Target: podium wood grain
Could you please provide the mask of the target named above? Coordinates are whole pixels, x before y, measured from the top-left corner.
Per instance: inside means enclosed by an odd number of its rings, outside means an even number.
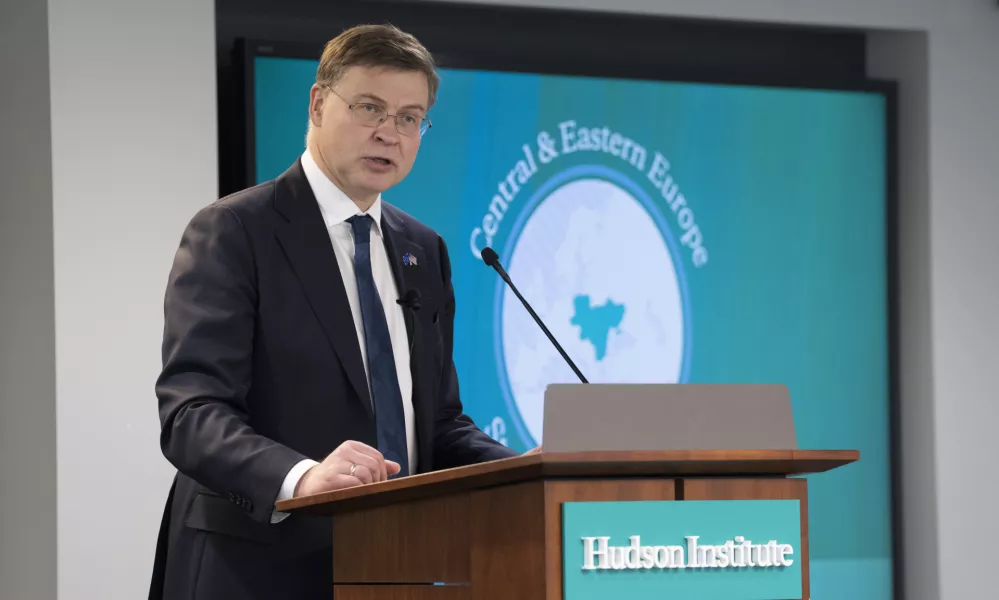
[[[350,585],[346,586],[335,586],[334,591],[334,600],[472,600],[470,588],[466,586],[434,586],[420,585],[408,586],[404,585],[396,586],[372,585]]]
[[[859,460],[859,452],[851,450],[699,450],[695,451],[624,451],[533,454],[406,477],[378,483],[280,501],[275,505],[278,511],[321,516],[439,496],[462,491],[543,479],[572,477],[601,478],[646,476],[663,477],[724,475],[729,476],[787,476],[825,472]]]
[[[771,499],[794,498],[801,500],[803,597],[808,598],[807,507],[807,481],[786,476],[826,471],[859,459],[854,451],[701,451],[693,452],[605,452],[523,456],[281,502],[277,509],[332,517],[334,544],[334,597],[341,600],[491,600],[498,598],[562,600],[562,509],[564,502],[589,501]]]
[[[470,570],[469,555],[469,506],[467,494],[458,494],[334,515],[333,520],[334,560],[334,581],[346,583],[407,583],[468,582]],[[375,553],[357,551],[360,540]]]
[[[543,599],[546,567],[545,560],[545,544],[544,481],[534,481],[488,490],[473,492],[471,513],[472,600],[485,600],[500,597],[522,600]]]

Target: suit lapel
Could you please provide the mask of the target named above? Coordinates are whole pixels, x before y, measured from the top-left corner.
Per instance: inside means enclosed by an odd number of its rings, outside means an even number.
[[[432,357],[426,355],[427,346],[425,342],[422,319],[418,319],[414,310],[405,307],[403,311],[408,334],[410,351],[410,367],[413,383],[412,399],[416,418],[420,464],[421,471],[431,464],[433,421],[433,400],[434,386]],[[389,262],[400,297],[404,297],[409,290],[418,290],[423,297],[421,304],[427,306],[426,286],[420,284],[426,265],[424,249],[409,236],[403,219],[393,207],[383,202],[382,207],[382,225]],[[407,255],[417,262],[407,265],[404,259]]]
[[[407,255],[419,258],[422,253],[422,248],[406,236],[399,220],[385,210],[385,204],[383,203],[382,229],[385,237],[386,250],[393,277],[400,297],[404,297],[409,290],[420,289],[413,279],[413,267],[404,265],[403,256]],[[412,349],[414,341],[414,315],[412,310],[404,310],[409,344]]]
[[[276,210],[287,219],[276,228],[276,235],[329,341],[344,367],[349,381],[370,415],[374,416],[352,314],[334,251],[317,202],[299,161],[294,165],[277,180],[274,203]]]

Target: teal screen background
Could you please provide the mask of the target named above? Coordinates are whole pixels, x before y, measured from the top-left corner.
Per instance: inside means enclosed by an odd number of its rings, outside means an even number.
[[[495,230],[491,241],[518,286],[592,381],[621,381],[647,377],[661,357],[663,380],[688,382],[781,383],[789,386],[800,449],[859,449],[860,462],[810,478],[809,509],[812,599],[887,600],[892,597],[892,558],[886,231],[886,99],[881,93],[627,80],[444,69],[432,121],[410,176],[382,197],[437,230],[449,246],[457,304],[454,353],[465,410],[488,434],[521,451],[536,445],[528,414],[520,412],[511,391],[574,378],[547,341],[525,349],[546,366],[532,373],[530,361],[514,361],[504,348],[503,324],[525,313],[518,305],[504,318],[505,288],[476,255],[485,225]],[[318,62],[313,60],[257,56],[253,69],[256,182],[274,178],[303,153],[309,92]],[[571,205],[579,208],[540,216],[557,186],[582,179],[612,183],[635,199],[647,221],[626,220],[597,192]],[[676,276],[675,299],[682,308],[682,320],[635,322],[635,315],[656,313],[654,289],[671,258]],[[681,217],[649,177],[657,152],[669,163],[669,173],[690,212]],[[608,129],[590,150],[566,151],[559,125],[573,121],[578,128]],[[682,326],[682,362],[651,352],[636,353],[643,339],[667,339]],[[650,257],[628,250],[646,221],[670,253]],[[693,219],[708,257],[700,266],[682,240]],[[646,150],[639,167],[613,152],[625,138]],[[517,193],[507,201],[498,190],[520,160],[525,160]],[[539,138],[543,132],[554,142],[555,157],[542,163]],[[609,300],[589,289],[612,284],[623,291]],[[516,337],[539,335],[527,328],[513,331]],[[539,257],[535,266],[516,256]],[[643,364],[651,371],[628,370]]]

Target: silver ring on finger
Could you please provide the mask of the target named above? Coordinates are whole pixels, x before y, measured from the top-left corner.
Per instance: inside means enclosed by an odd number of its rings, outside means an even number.
[[[355,472],[357,468],[357,465],[353,463],[351,463],[351,467],[349,471],[349,476],[354,476]]]

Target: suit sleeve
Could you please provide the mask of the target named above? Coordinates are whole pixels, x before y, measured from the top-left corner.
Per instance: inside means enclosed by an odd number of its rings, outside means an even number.
[[[434,449],[434,468],[449,468],[517,456],[517,452],[499,443],[479,429],[463,411],[455,365],[453,361],[453,345],[455,302],[448,252],[444,241],[440,240],[440,253],[445,294],[445,301],[440,318],[443,347],[443,368],[440,388],[441,396],[438,400],[435,422]]]
[[[162,453],[179,471],[247,511],[256,521],[269,522],[283,481],[292,468],[307,457],[255,432],[251,427],[247,400],[251,379],[257,298],[257,282],[249,237],[233,210],[217,203],[199,211],[184,231],[168,280],[164,304],[165,327],[162,348],[163,369],[155,385],[159,408]]]

